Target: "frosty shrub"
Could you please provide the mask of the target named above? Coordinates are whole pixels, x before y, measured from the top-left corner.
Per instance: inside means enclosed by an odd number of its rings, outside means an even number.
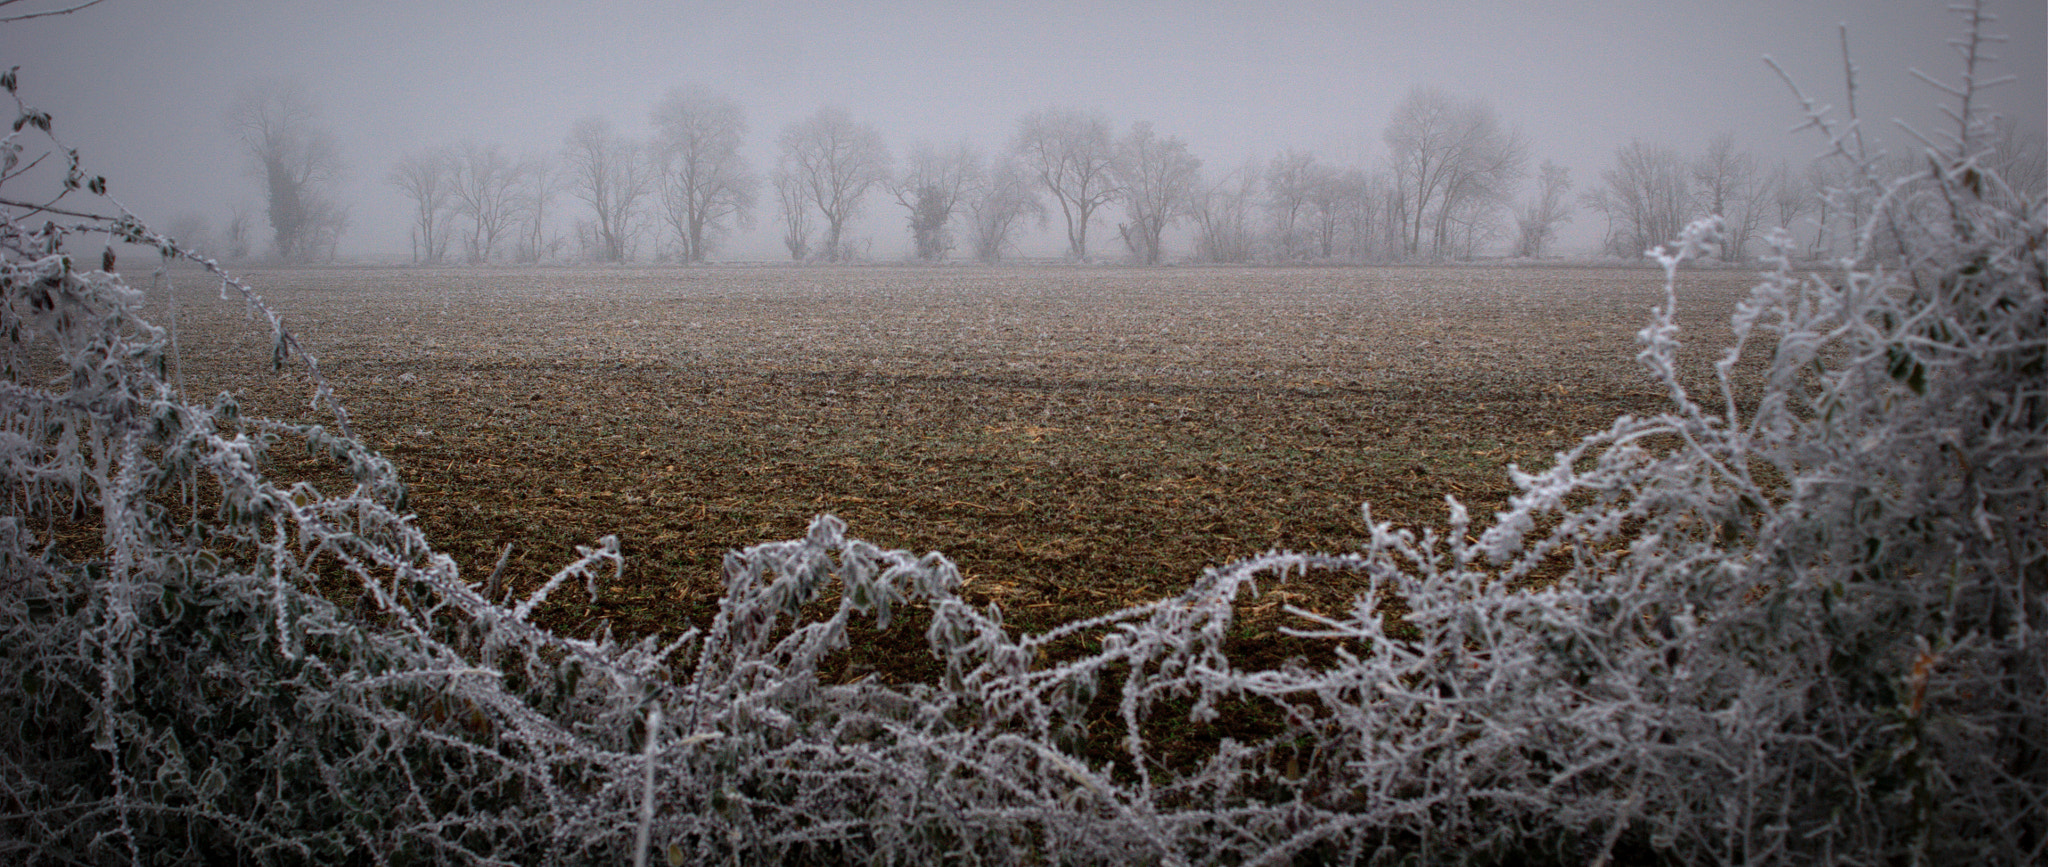
[[[1206,572],[1182,595],[1027,636],[962,600],[950,561],[869,546],[822,516],[804,538],[729,553],[717,618],[705,629],[632,641],[554,634],[529,619],[552,593],[598,593],[620,564],[616,542],[602,539],[526,598],[494,598],[418,532],[394,468],[363,445],[278,316],[218,266],[127,216],[27,106],[3,144],[9,184],[47,143],[64,189],[35,205],[0,190],[5,384],[0,386],[0,655],[0,858],[12,863],[899,863],[2041,863],[2048,855],[2048,507],[2048,215],[1979,163],[1978,121],[1965,100],[1958,132],[1907,178],[1866,173],[1863,251],[1827,273],[1795,273],[1785,250],[1732,319],[1735,338],[1701,398],[1679,376],[1675,288],[1642,335],[1641,363],[1671,392],[1668,412],[1618,421],[1518,483],[1510,508],[1482,528],[1453,500],[1447,527],[1417,532],[1376,524],[1365,550],[1339,555],[1272,553]],[[323,426],[246,417],[229,396],[197,401],[178,388],[174,335],[139,317],[142,294],[77,250],[117,240],[195,262],[273,332],[276,364],[306,363]],[[1300,615],[1323,652],[1275,669],[1242,669],[1223,648],[1236,605],[1263,584],[1337,571],[1370,583],[1348,616]],[[925,684],[825,683],[818,668],[860,617],[884,626],[909,607],[930,612],[927,640],[944,676]],[[1165,755],[1163,736],[1199,734],[1223,714],[1275,718],[1271,736]],[[333,461],[331,491],[274,477],[267,453],[304,448]],[[1659,253],[1668,275],[1719,240],[1708,220]],[[1563,575],[1532,588],[1540,563]]]

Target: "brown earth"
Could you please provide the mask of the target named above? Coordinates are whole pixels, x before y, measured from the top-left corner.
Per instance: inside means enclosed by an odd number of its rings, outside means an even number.
[[[510,586],[528,589],[601,535],[618,534],[628,560],[623,580],[592,606],[582,594],[558,594],[551,622],[579,632],[604,619],[621,633],[670,632],[709,621],[719,594],[720,557],[729,549],[800,536],[813,516],[829,511],[876,545],[943,552],[961,567],[971,600],[1000,603],[1011,622],[1029,629],[1179,592],[1205,567],[1270,549],[1344,551],[1367,537],[1358,506],[1399,525],[1441,525],[1450,493],[1481,518],[1506,504],[1509,463],[1536,467],[1621,413],[1657,413],[1665,396],[1634,361],[1636,332],[1663,298],[1661,272],[1641,269],[1445,268],[732,267],[677,269],[313,269],[247,274],[311,352],[352,413],[357,433],[401,466],[422,526],[478,580],[511,544]],[[270,371],[268,335],[196,271],[175,273],[180,357],[189,394],[240,391],[251,413],[310,419],[304,373]],[[1680,275],[1681,317],[1695,374],[1728,340],[1727,315],[1757,275],[1729,269]],[[1338,615],[1359,588],[1321,579],[1289,583],[1248,602],[1240,640],[1270,641],[1283,602]],[[920,631],[897,628],[844,672],[918,677]],[[157,293],[152,318],[168,322],[167,293]]]

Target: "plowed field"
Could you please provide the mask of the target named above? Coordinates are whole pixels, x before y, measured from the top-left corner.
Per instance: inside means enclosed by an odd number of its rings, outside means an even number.
[[[1663,297],[1659,271],[1527,268],[897,268],[714,267],[686,269],[326,269],[252,272],[248,276],[314,354],[352,412],[358,434],[402,466],[422,526],[477,579],[511,546],[510,585],[529,587],[572,556],[573,546],[618,533],[629,561],[623,580],[594,605],[567,593],[550,616],[571,630],[606,619],[620,632],[671,631],[710,619],[725,550],[801,535],[814,514],[834,512],[871,543],[947,554],[963,569],[971,598],[1000,604],[1012,623],[1039,626],[1177,592],[1205,567],[1272,548],[1349,550],[1367,535],[1358,505],[1397,525],[1441,524],[1449,493],[1483,517],[1506,502],[1509,463],[1536,466],[1619,414],[1659,412],[1664,396],[1633,361],[1636,332]],[[250,412],[307,419],[305,375],[270,372],[267,335],[194,272],[179,273],[177,322],[188,392],[240,391]],[[1698,370],[1728,341],[1727,313],[1756,278],[1745,270],[1681,274],[1681,312]],[[1248,604],[1244,639],[1270,635],[1282,602],[1339,614],[1357,588],[1294,581]],[[922,646],[918,633],[899,629],[879,643]],[[158,322],[171,318],[161,293],[151,304]]]

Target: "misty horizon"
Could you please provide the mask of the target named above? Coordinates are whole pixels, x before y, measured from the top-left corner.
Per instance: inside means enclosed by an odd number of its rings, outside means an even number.
[[[423,148],[495,144],[513,156],[559,154],[573,124],[595,115],[628,137],[647,138],[654,106],[672,87],[699,87],[734,100],[745,112],[744,160],[766,188],[782,130],[829,104],[876,128],[899,164],[914,146],[968,143],[987,154],[1006,152],[1024,114],[1051,106],[1102,114],[1119,137],[1140,121],[1185,142],[1208,179],[1295,149],[1336,167],[1380,170],[1389,155],[1382,135],[1398,102],[1418,86],[1484,102],[1527,141],[1530,174],[1511,198],[1528,196],[1536,164],[1550,160],[1568,169],[1576,194],[1593,188],[1619,148],[1637,139],[1695,156],[1724,131],[1767,164],[1805,162],[1825,145],[1815,132],[1787,133],[1802,122],[1797,101],[1762,58],[1771,55],[1809,96],[1841,113],[1844,102],[1838,23],[1847,27],[1863,124],[1896,153],[1913,147],[1894,119],[1932,136],[1941,127],[1940,94],[1910,72],[1953,81],[1962,64],[1946,44],[1964,25],[1941,5],[1727,3],[1709,17],[1677,4],[1588,3],[1536,10],[1500,4],[1314,3],[1273,10],[1226,5],[1003,3],[876,8],[719,4],[681,10],[658,4],[607,4],[603,16],[549,4],[355,4],[343,15],[313,4],[105,2],[77,13],[0,26],[4,65],[19,65],[23,100],[55,115],[58,131],[123,204],[157,227],[200,220],[216,234],[237,209],[261,222],[265,194],[223,119],[229,103],[257,81],[297,82],[313,100],[317,123],[333,133],[346,170],[335,191],[350,220],[337,249],[343,260],[406,261],[408,201],[385,178],[400,157]],[[1989,92],[1992,110],[2036,131],[2044,122],[2043,8],[2037,3],[1992,3],[2008,38],[1992,71],[2015,79]],[[877,261],[904,259],[912,247],[903,207],[874,192],[847,231]],[[772,192],[763,191],[748,227],[727,237],[714,260],[784,260]],[[1556,253],[1584,256],[1601,242],[1600,218],[1583,207],[1561,228]],[[1016,252],[1027,257],[1060,256],[1066,243],[1056,210],[1046,227],[1028,226]],[[1104,258],[1116,253],[1116,216],[1104,211],[1090,229]],[[1168,262],[1187,258],[1186,226],[1168,233]],[[566,224],[582,206],[567,196],[552,207]]]

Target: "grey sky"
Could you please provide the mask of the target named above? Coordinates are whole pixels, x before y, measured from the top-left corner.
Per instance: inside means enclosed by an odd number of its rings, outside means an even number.
[[[1052,104],[1101,111],[1121,130],[1137,119],[1184,138],[1213,173],[1293,147],[1312,150],[1328,161],[1374,167],[1385,153],[1379,137],[1395,104],[1417,83],[1485,98],[1529,139],[1533,157],[1567,165],[1579,190],[1590,187],[1616,147],[1637,136],[1695,153],[1719,130],[1769,158],[1810,156],[1820,139],[1783,133],[1798,121],[1794,100],[1760,58],[1772,55],[1821,102],[1843,104],[1836,23],[1848,23],[1866,125],[1891,130],[1893,117],[1933,129],[1937,95],[1907,68],[1951,79],[1961,64],[1944,41],[1960,33],[1960,19],[1936,0],[1726,0],[1710,4],[1616,0],[1581,2],[962,2],[958,3],[574,2],[223,0],[110,0],[78,14],[0,26],[0,65],[20,65],[25,100],[55,114],[62,134],[127,205],[152,222],[195,211],[219,228],[236,202],[260,220],[263,198],[221,123],[223,108],[251,78],[292,78],[311,89],[351,168],[342,193],[354,219],[342,251],[363,257],[403,257],[408,205],[382,178],[400,153],[473,139],[521,152],[555,151],[577,117],[601,114],[629,135],[645,135],[652,104],[671,86],[696,83],[730,95],[748,111],[749,156],[758,172],[772,164],[778,130],[828,102],[877,127],[898,155],[920,140],[1002,148],[1022,113]],[[2019,79],[1993,92],[1998,110],[2038,129],[2048,124],[2043,2],[2003,0],[1992,4],[2009,36],[1998,70]],[[873,197],[855,234],[873,238],[876,258],[894,258],[909,241],[896,205]],[[765,203],[756,230],[734,239],[729,256],[772,259],[780,254]],[[1566,249],[1591,246],[1597,220],[1583,213],[1565,235]],[[1058,252],[1050,235],[1032,242],[1033,252]]]

